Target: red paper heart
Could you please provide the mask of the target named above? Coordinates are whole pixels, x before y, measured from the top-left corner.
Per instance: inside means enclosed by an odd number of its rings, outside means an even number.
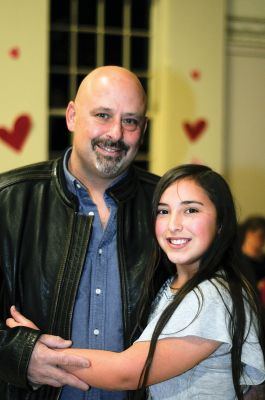
[[[13,47],[15,48],[10,49],[9,53],[10,57],[11,57],[15,59],[19,58],[20,56],[20,49],[17,47]]]
[[[30,131],[31,127],[31,120],[30,116],[26,115],[22,115],[18,117],[17,117],[14,124],[13,129],[9,130],[5,128],[0,128],[0,139],[1,139],[7,144],[13,148],[14,150],[19,151],[23,148],[25,141]]]
[[[200,119],[194,122],[195,123],[184,122],[183,125],[185,132],[190,140],[193,141],[197,140],[206,128],[207,127],[207,123],[204,119]]]
[[[192,79],[197,80],[199,80],[201,77],[201,72],[198,70],[192,70],[190,74],[192,78]]]

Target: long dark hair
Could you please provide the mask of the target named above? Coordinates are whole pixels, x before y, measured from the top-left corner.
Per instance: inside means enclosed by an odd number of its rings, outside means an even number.
[[[248,328],[246,320],[244,302],[249,303],[250,319],[257,318],[258,324],[257,333],[262,350],[265,356],[265,327],[260,302],[256,291],[239,262],[239,248],[237,240],[237,220],[234,202],[230,189],[223,177],[207,166],[191,164],[187,164],[170,169],[160,180],[154,194],[152,209],[153,223],[154,228],[158,205],[163,192],[173,183],[179,180],[190,179],[202,187],[216,208],[218,232],[209,248],[202,258],[198,272],[179,290],[172,301],[163,312],[157,324],[152,336],[149,353],[142,373],[139,385],[141,389],[135,397],[140,399],[146,385],[158,338],[163,329],[184,297],[201,283],[206,280],[216,279],[228,289],[232,300],[232,310],[230,313],[230,323],[229,327],[232,340],[231,358],[232,364],[232,374],[235,391],[238,399],[244,399],[240,384],[240,377],[242,373],[242,365],[241,360],[242,348]],[[161,258],[165,256],[154,239],[154,258],[147,268],[146,277],[139,315],[139,324],[147,319],[147,314],[150,308],[150,294],[154,285],[155,272]]]

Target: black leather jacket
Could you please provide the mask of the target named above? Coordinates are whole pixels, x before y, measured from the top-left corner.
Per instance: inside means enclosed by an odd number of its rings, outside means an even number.
[[[67,190],[63,171],[62,158],[21,168],[0,175],[0,332],[0,400],[40,399],[51,400],[59,398],[60,389],[45,386],[33,392],[27,382],[27,369],[30,357],[36,341],[41,333],[48,333],[70,338],[72,315],[77,290],[90,237],[91,223],[90,216],[78,215],[78,206],[76,197]],[[124,330],[125,334],[124,341],[127,347],[130,343],[130,336],[136,320],[136,305],[142,288],[145,268],[152,252],[150,215],[152,194],[158,177],[132,166],[127,177],[109,190],[112,197],[118,202],[117,227],[118,253],[122,292]],[[19,310],[39,326],[40,332],[25,328],[6,329],[5,321],[12,303],[16,305]],[[160,269],[156,282],[158,288],[166,278],[166,272]]]

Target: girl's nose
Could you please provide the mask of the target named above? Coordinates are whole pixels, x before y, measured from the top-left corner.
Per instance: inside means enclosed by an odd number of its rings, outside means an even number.
[[[180,218],[175,216],[176,215],[172,215],[169,222],[169,229],[171,232],[182,231],[183,227],[182,222]]]

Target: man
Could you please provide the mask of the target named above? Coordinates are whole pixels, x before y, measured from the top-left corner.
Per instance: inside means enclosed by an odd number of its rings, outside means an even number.
[[[132,166],[133,161],[142,141],[147,122],[146,115],[146,97],[140,82],[134,74],[122,67],[106,66],[92,71],[82,82],[74,101],[70,101],[66,111],[66,119],[68,130],[73,133],[73,145],[60,159],[28,166],[0,175],[0,317],[0,399],[76,399],[118,400],[127,398],[125,393],[114,393],[88,388],[86,384],[60,368],[61,365],[87,366],[90,361],[77,357],[64,357],[54,349],[71,346],[71,338],[74,346],[108,349],[118,351],[129,345],[137,316],[136,308],[141,290],[146,265],[152,254],[150,212],[152,195],[158,177]],[[4,321],[9,315],[9,309],[12,304],[41,328],[39,332],[23,327],[8,329]],[[158,268],[157,289],[168,275],[165,270]]]

